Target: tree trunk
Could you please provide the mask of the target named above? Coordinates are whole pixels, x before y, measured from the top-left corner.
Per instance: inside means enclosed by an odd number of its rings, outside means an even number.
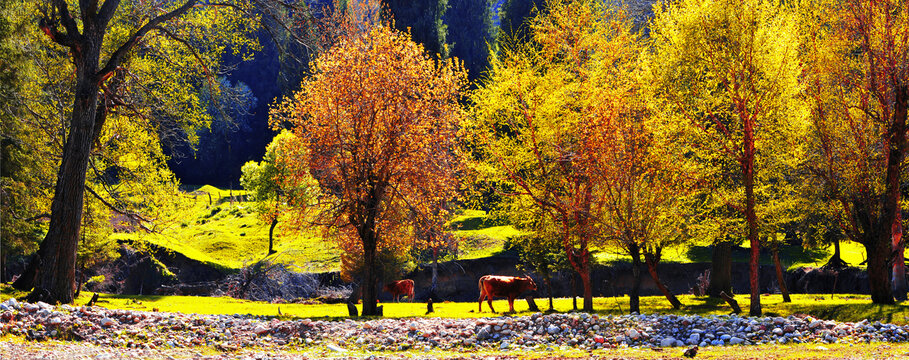
[[[577,311],[578,310],[577,301],[577,287],[576,280],[578,276],[578,274],[576,273],[572,275],[570,283],[571,289],[572,302],[573,310]]]
[[[909,85],[899,85],[894,90],[894,103],[893,113],[887,133],[886,187],[881,212],[881,220],[877,225],[877,232],[869,234],[864,242],[868,253],[867,269],[871,290],[872,302],[876,304],[890,304],[894,303],[893,293],[891,287],[891,262],[893,258],[892,236],[894,223],[900,214],[900,188],[901,164],[904,156],[907,109],[909,105]]]
[[[17,279],[12,285],[16,289],[22,291],[27,291],[32,289],[36,280],[41,258],[40,254],[44,249],[43,241],[38,250],[29,261],[26,267]]]
[[[631,290],[629,296],[630,313],[640,313],[640,297],[639,297],[641,281],[640,267],[641,263],[640,256],[640,252],[636,244],[632,244],[628,249],[632,259],[632,269],[633,281]]]
[[[361,286],[362,294],[362,316],[374,316],[378,315],[377,302],[377,279],[375,270],[376,260],[376,242],[373,240],[369,246],[364,240],[364,274],[363,285]]]
[[[750,246],[749,277],[749,281],[751,293],[750,316],[760,316],[762,311],[760,301],[759,272],[759,261],[760,241],[758,237],[755,207],[754,184],[754,120],[750,117],[746,117],[744,127],[744,151],[742,159],[742,167],[743,171],[746,202],[745,214],[747,225],[748,238]]]
[[[894,298],[898,301],[905,301],[907,298],[907,292],[906,271],[904,255],[904,244],[902,240],[901,211],[897,210],[895,218],[892,227],[892,245],[894,253],[894,258],[892,261],[892,274],[891,278]]]
[[[656,285],[670,303],[674,309],[680,309],[682,304],[675,295],[671,293],[667,287],[661,282],[657,269],[658,262],[656,258],[653,254],[649,254],[645,251],[644,255],[649,274],[654,281]]]
[[[584,271],[579,274],[581,278],[584,293],[583,302],[583,311],[593,312],[592,299],[592,284],[591,284],[589,268],[585,268]]]
[[[842,259],[841,252],[841,244],[840,239],[835,237],[832,242],[834,246],[834,252],[828,261],[824,266],[831,268],[841,268],[847,265]]]
[[[714,297],[719,297],[721,292],[732,294],[731,275],[731,263],[732,265],[731,251],[733,243],[730,241],[721,241],[714,245],[711,267],[710,282],[707,291],[709,296]]]
[[[551,280],[551,276],[552,275],[548,274],[543,278],[548,290],[549,310],[550,311],[554,311],[554,305],[553,292]]]
[[[890,269],[887,257],[891,250],[890,247],[891,244],[888,238],[888,241],[876,241],[870,244],[866,245],[867,259],[867,270],[872,300],[873,304],[894,304],[894,299],[892,293],[890,277]]]
[[[274,230],[278,222],[277,217],[275,217],[272,221],[270,225],[269,232],[269,242],[268,255],[270,255],[276,253],[276,252],[273,248],[273,236]]]
[[[38,261],[41,268],[36,268],[35,281],[28,297],[30,301],[41,300],[50,303],[70,303],[74,300],[76,252],[80,237],[87,166],[92,146],[104,123],[97,121],[99,84],[96,73],[98,68],[100,49],[100,39],[94,38],[91,31],[86,35],[81,42],[82,48],[74,56],[77,75],[73,111],[71,115],[69,132],[64,146],[61,165],[58,171],[48,232],[33,261]]]
[[[438,282],[438,247],[433,248],[433,255],[432,274],[431,285],[429,293],[430,298],[434,297]]]
[[[776,275],[778,284],[783,298],[783,302],[791,302],[791,300],[787,287],[785,283],[784,275],[779,257],[778,250],[778,246],[772,246],[772,256],[775,268]]]

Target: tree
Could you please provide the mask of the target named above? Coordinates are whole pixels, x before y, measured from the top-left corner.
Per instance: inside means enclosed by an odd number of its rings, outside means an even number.
[[[676,114],[677,124],[684,128],[693,147],[691,158],[702,156],[701,166],[717,175],[728,169],[730,163],[737,163],[739,171],[731,193],[710,195],[719,206],[735,209],[744,220],[746,237],[750,245],[751,316],[759,316],[761,312],[758,264],[760,245],[756,194],[757,170],[771,170],[761,166],[763,161],[775,155],[774,147],[795,132],[801,119],[791,117],[797,105],[799,66],[797,59],[797,24],[787,6],[761,0],[743,2],[686,0],[656,10],[650,33],[653,45],[652,70],[658,98],[662,98],[665,106]],[[723,178],[704,173],[703,178]]]
[[[630,295],[630,312],[640,312],[639,299],[641,260],[642,256],[648,272],[659,289],[675,309],[681,308],[681,303],[660,280],[657,270],[664,249],[681,243],[686,236],[684,225],[684,220],[689,212],[686,208],[686,197],[694,187],[693,170],[670,163],[672,157],[663,152],[670,147],[661,144],[662,140],[654,127],[659,122],[650,110],[643,106],[643,97],[635,83],[631,83],[625,98],[629,99],[624,108],[616,109],[616,116],[599,116],[592,120],[596,130],[590,150],[602,154],[595,166],[596,179],[604,189],[602,232],[611,245],[621,249],[632,258],[632,266],[634,281]]]
[[[906,125],[909,102],[909,47],[906,42],[909,32],[909,10],[903,2],[882,0],[854,0],[840,3],[816,2],[801,15],[806,36],[802,55],[806,65],[806,93],[812,104],[814,159],[813,172],[824,185],[828,195],[838,203],[838,221],[849,238],[864,245],[867,253],[867,269],[873,304],[894,303],[891,281],[891,267],[902,262],[901,191],[906,148]],[[906,296],[903,288],[899,296]]]
[[[557,228],[558,239],[572,268],[580,276],[584,291],[584,311],[592,311],[592,287],[590,281],[591,246],[601,244],[604,236],[600,230],[605,192],[596,179],[596,168],[601,162],[596,142],[599,118],[610,118],[620,111],[621,105],[612,106],[613,102],[623,104],[627,89],[624,85],[631,77],[628,72],[635,62],[635,36],[630,33],[630,23],[620,11],[594,1],[567,2],[551,1],[546,4],[549,12],[536,17],[530,22],[531,34],[529,41],[504,44],[499,54],[492,59],[492,73],[472,96],[474,115],[466,126],[483,161],[474,165],[481,175],[502,186],[513,202],[535,207]]]
[[[80,238],[86,180],[94,145],[98,144],[112,114],[133,109],[129,92],[124,91],[124,85],[133,79],[123,66],[150,49],[152,54],[172,59],[179,55],[187,61],[176,61],[185,80],[176,82],[182,85],[186,80],[205,78],[223,53],[227,39],[242,47],[247,36],[255,26],[255,17],[242,16],[229,6],[196,6],[196,0],[179,3],[122,3],[118,0],[100,2],[93,0],[80,1],[78,13],[70,12],[70,4],[62,0],[56,0],[39,6],[40,14],[39,27],[49,40],[69,51],[74,81],[71,109],[66,116],[66,139],[63,143],[60,165],[57,174],[47,234],[29,268],[17,284],[17,288],[34,288],[29,299],[68,303],[73,300],[77,249]],[[137,72],[155,75],[147,68],[134,68]],[[214,31],[213,24],[221,27]]]
[[[255,208],[261,218],[269,224],[269,238],[268,255],[276,253],[274,249],[274,230],[278,223],[280,216],[287,208],[287,204],[304,206],[312,200],[315,196],[314,192],[316,187],[315,180],[308,176],[305,169],[292,169],[287,166],[296,164],[281,160],[301,156],[294,152],[300,148],[294,143],[299,140],[290,132],[282,130],[267,147],[261,162],[250,161],[243,165],[240,183],[250,194],[255,202]]]
[[[390,29],[386,26],[363,23],[337,41],[333,47],[315,61],[315,73],[303,83],[301,91],[285,102],[274,120],[290,122],[300,142],[302,156],[285,161],[301,162],[318,182],[322,192],[317,206],[297,207],[300,211],[315,213],[315,222],[326,229],[326,235],[333,236],[348,253],[363,251],[363,315],[376,315],[377,253],[383,249],[391,249],[411,238],[413,211],[426,219],[439,216],[436,205],[454,197],[457,187],[458,158],[456,153],[457,125],[462,115],[458,104],[459,92],[465,84],[466,75],[461,65],[453,60],[435,60],[405,34]]]
[[[38,237],[42,231],[40,223],[35,220],[41,217],[47,196],[43,187],[36,185],[40,182],[42,171],[34,171],[40,169],[41,162],[22,141],[29,139],[25,135],[27,129],[17,119],[23,116],[24,111],[17,106],[14,99],[21,93],[28,80],[24,75],[28,66],[27,53],[21,49],[17,41],[20,37],[15,35],[24,31],[26,24],[24,17],[14,16],[13,1],[1,0],[0,5],[0,73],[0,211],[0,263],[0,282],[6,281],[5,267],[11,254],[27,253],[37,245],[34,239]]]

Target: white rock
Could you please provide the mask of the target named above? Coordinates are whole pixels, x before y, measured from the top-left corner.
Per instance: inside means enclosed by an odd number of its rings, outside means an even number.
[[[729,344],[735,345],[744,343],[744,339],[736,337],[731,337],[729,340]]]
[[[636,340],[640,338],[641,336],[640,332],[634,329],[628,329],[625,334],[626,334],[627,337],[633,340]]]
[[[53,310],[54,306],[42,301],[39,301],[35,304],[38,306],[43,309],[52,310]]]
[[[345,349],[333,344],[329,344],[328,343],[327,348],[333,351],[340,352],[345,352],[349,351]]]
[[[676,339],[675,339],[672,337],[666,337],[661,340],[660,345],[662,347],[670,347],[675,346]]]
[[[264,326],[262,325],[258,325],[253,329],[253,333],[254,333],[257,335],[262,335],[268,333],[269,330]]]

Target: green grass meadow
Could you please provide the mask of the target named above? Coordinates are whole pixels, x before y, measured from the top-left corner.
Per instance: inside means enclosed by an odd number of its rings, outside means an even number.
[[[127,295],[99,294],[98,306],[115,309],[206,314],[235,314],[278,317],[279,308],[282,318],[316,318],[337,319],[348,318],[346,304],[278,304],[222,297]],[[765,316],[786,316],[798,314],[807,314],[816,318],[846,322],[856,322],[866,319],[904,325],[909,324],[909,303],[890,305],[880,305],[872,304],[869,296],[848,294],[792,294],[792,303],[784,303],[780,295],[765,295],[760,298]],[[384,316],[392,318],[427,317],[456,318],[469,318],[499,316],[508,310],[507,300],[492,301],[497,313],[491,313],[486,302],[483,303],[483,312],[478,312],[478,302],[434,302],[434,313],[426,315],[426,304],[418,302],[380,303],[384,308]],[[680,295],[679,299],[683,304],[682,309],[674,310],[663,296],[648,296],[640,298],[642,313],[689,315],[729,315],[732,310],[724,301],[715,298]],[[623,315],[629,312],[628,296],[618,297],[596,297],[593,302],[594,312],[601,315]],[[572,298],[555,298],[554,303],[555,312],[569,312],[573,310]],[[23,298],[27,293],[15,291],[8,285],[0,284],[0,301],[12,297]],[[516,313],[508,315],[520,316],[532,314],[525,300],[519,299],[515,301]],[[750,302],[747,293],[735,297],[742,309],[748,309]],[[80,305],[88,302],[93,294],[83,291],[73,304]],[[548,298],[537,298],[536,303],[541,310],[549,310]],[[577,298],[579,307],[583,299]]]
[[[291,228],[287,217],[282,218],[275,230],[275,249],[279,252],[268,257],[268,224],[262,221],[254,211],[253,204],[245,199],[246,191],[221,189],[208,185],[198,187],[187,186],[180,210],[154,233],[117,233],[111,236],[120,241],[147,242],[181,253],[190,258],[229,270],[266,259],[290,264],[300,271],[335,271],[339,269],[339,251],[333,242],[323,239],[318,229],[303,231]],[[451,221],[451,233],[459,238],[458,259],[475,259],[503,253],[507,238],[522,234],[512,226],[491,220],[485,211],[465,209],[459,211]],[[832,254],[832,248],[805,249],[797,246],[783,246],[780,255],[783,265],[789,268],[823,266]],[[710,262],[712,249],[704,244],[664,249],[663,262]],[[842,242],[842,258],[855,267],[865,259],[863,246],[850,242]],[[631,261],[629,257],[610,249],[599,249],[595,256],[599,262]],[[733,247],[733,261],[748,262],[748,246]],[[771,264],[770,256],[763,256],[762,264]]]

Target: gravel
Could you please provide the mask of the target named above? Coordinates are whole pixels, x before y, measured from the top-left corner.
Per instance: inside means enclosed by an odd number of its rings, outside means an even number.
[[[204,346],[255,358],[253,351],[266,348],[273,351],[319,349],[338,355],[351,351],[449,350],[454,351],[492,350],[511,352],[550,350],[556,348],[591,350],[622,347],[661,348],[688,346],[743,346],[774,343],[810,343],[909,342],[909,327],[864,320],[856,323],[820,320],[807,316],[771,317],[648,315],[602,316],[577,313],[467,319],[428,318],[356,320],[333,321],[302,319],[285,321],[264,317],[241,315],[206,315],[105,309],[100,307],[53,306],[45,303],[29,304],[10,299],[0,304],[0,336],[8,334],[24,336],[28,343],[52,339],[69,340],[65,346],[108,349],[117,349],[116,354],[134,354],[123,358],[162,358],[160,351],[172,351],[192,357],[193,350]],[[15,344],[3,344],[5,353],[15,354]],[[34,352],[30,358],[41,358]]]

